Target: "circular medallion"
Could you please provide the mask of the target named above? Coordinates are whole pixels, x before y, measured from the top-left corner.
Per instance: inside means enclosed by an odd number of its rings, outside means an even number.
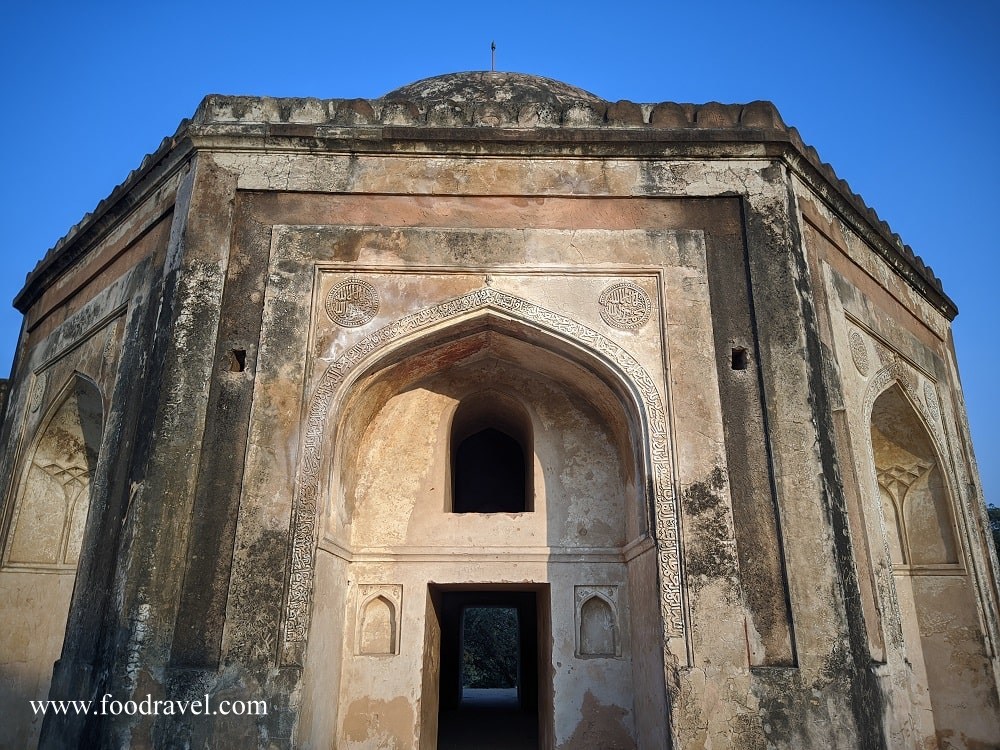
[[[325,307],[328,315],[334,322],[346,327],[359,327],[371,321],[375,316],[379,308],[379,296],[375,288],[368,282],[352,279],[340,283],[333,287],[327,295]]]
[[[605,289],[600,296],[601,316],[608,325],[620,329],[626,330],[639,328],[647,322],[650,316],[651,308],[650,298],[643,289],[631,282],[625,282],[612,285]]]
[[[859,372],[862,376],[868,376],[870,369],[870,362],[866,345],[862,335],[856,330],[852,330],[849,335],[849,342],[851,354],[856,367]]]

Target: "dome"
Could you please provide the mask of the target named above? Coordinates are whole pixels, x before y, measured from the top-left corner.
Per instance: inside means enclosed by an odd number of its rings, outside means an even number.
[[[582,89],[546,77],[517,73],[480,71],[447,74],[419,80],[387,93],[381,98],[385,101],[409,101],[430,104],[440,102],[477,103],[494,102],[513,105],[542,104],[557,108],[562,108],[577,102],[596,104],[607,103],[603,99]]]

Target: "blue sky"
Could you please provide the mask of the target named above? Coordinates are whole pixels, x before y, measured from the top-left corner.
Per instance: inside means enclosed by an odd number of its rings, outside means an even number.
[[[497,40],[497,69],[545,75],[577,85],[611,100],[705,102],[775,101],[784,119],[931,265],[960,309],[954,333],[976,449],[988,501],[1000,505],[1000,404],[995,383],[1000,272],[994,205],[1000,161],[994,141],[1000,114],[999,4],[984,2],[786,2],[532,3],[516,1],[467,3],[194,3],[183,1],[166,3],[5,3],[0,11],[0,131],[6,172],[0,182],[2,227],[0,300],[12,300],[27,273],[54,242],[114,188],[209,93],[331,97],[374,97],[413,80],[447,72],[489,68],[489,41]],[[9,371],[20,323],[19,313],[0,301],[0,374]]]

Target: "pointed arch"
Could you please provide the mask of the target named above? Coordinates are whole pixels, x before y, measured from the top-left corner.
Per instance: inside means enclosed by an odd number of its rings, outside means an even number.
[[[921,403],[915,373],[897,360],[878,372],[870,384],[864,404],[865,425],[869,428],[870,485],[876,494],[870,501],[881,516],[885,555],[892,564],[886,574],[887,608],[893,613],[907,665],[918,743],[935,743],[976,723],[980,706],[988,704],[991,668],[984,647],[984,624],[980,612],[981,603],[960,543],[961,518],[955,479],[938,411]],[[924,388],[924,400],[930,404],[933,388]],[[970,701],[970,692],[978,695]]]
[[[95,468],[103,434],[104,404],[102,395],[96,382],[76,370],[61,387],[41,420],[25,457],[18,484],[14,491],[14,500],[3,559],[5,567],[24,567],[75,571],[89,506],[89,483]]]
[[[524,407],[516,398],[492,388],[486,388],[464,397],[453,412],[449,433],[449,474],[445,509],[452,512],[493,512],[498,508],[507,512],[529,512],[534,510],[532,463],[533,443],[531,419]]]
[[[477,328],[494,328],[554,351],[590,371],[617,393],[636,421],[636,430],[642,437],[639,449],[647,507],[651,509],[659,579],[661,617],[666,637],[683,635],[678,525],[673,486],[667,415],[657,384],[634,357],[616,343],[585,325],[511,294],[487,287],[408,315],[360,339],[326,369],[309,400],[304,438],[293,500],[291,569],[284,616],[282,662],[300,664],[309,628],[314,565],[318,531],[317,515],[324,451],[333,441],[335,429],[329,416],[337,411],[354,384],[366,375],[429,344]]]
[[[922,426],[928,434],[939,456],[945,456],[947,453],[940,423],[940,414],[935,404],[934,409],[930,408],[918,398],[914,382],[916,375],[898,360],[883,367],[873,375],[866,390],[862,410],[864,424],[870,424],[873,408],[876,401],[882,394],[894,387],[898,388],[918,417]],[[928,390],[933,394],[933,388]]]
[[[891,387],[882,392],[873,405],[870,425],[877,484],[884,511],[893,562],[899,565],[958,564],[957,538],[949,494],[945,485],[942,462],[929,433],[920,422],[917,412],[899,387]]]
[[[581,656],[613,657],[621,654],[621,650],[616,609],[609,598],[595,591],[583,601],[579,608],[578,619],[578,644],[577,653]]]
[[[358,653],[365,655],[392,655],[397,653],[397,616],[395,604],[384,593],[375,593],[366,598],[361,605],[358,632]]]
[[[894,390],[900,403],[912,415],[914,431],[925,436],[927,443],[922,456],[911,455],[911,460],[891,466],[885,465],[880,467],[874,440],[870,438],[867,442],[870,469],[873,473],[872,484],[875,494],[870,505],[878,509],[886,555],[895,564],[909,565],[914,562],[906,529],[905,497],[910,489],[934,480],[939,484],[934,514],[940,522],[946,517],[949,539],[941,540],[947,559],[937,563],[961,566],[963,560],[958,539],[958,510],[954,504],[954,483],[938,412],[932,411],[917,397],[914,374],[899,361],[894,361],[879,370],[872,378],[867,389],[863,406],[863,423],[873,429],[876,405]]]
[[[17,676],[15,683],[7,682],[7,700],[23,702],[48,695],[55,662],[60,658],[90,505],[91,478],[95,472],[103,434],[104,408],[99,388],[89,377],[74,371],[42,411],[43,388],[38,389],[37,403],[41,414],[36,427],[18,461],[21,466],[9,494],[9,513],[4,536],[0,572],[0,601],[20,603],[4,611],[0,637],[0,673]],[[36,746],[40,723],[13,723],[0,730],[0,744],[15,746]],[[43,374],[35,384],[48,380]]]

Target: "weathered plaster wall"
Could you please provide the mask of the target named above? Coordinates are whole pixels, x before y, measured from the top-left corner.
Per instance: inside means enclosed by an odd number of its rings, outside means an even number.
[[[141,206],[132,219],[59,281],[33,307],[19,346],[5,436],[4,473],[8,478],[4,519],[5,544],[0,584],[6,623],[1,651],[5,704],[10,711],[0,744],[28,747],[37,743],[42,719],[31,714],[28,701],[47,698],[54,663],[60,656],[91,498],[104,482],[106,462],[104,435],[116,382],[131,298],[142,284],[144,260],[164,244],[170,223],[159,218],[170,208],[165,195],[160,203]],[[73,540],[63,559],[41,562],[56,540],[65,492],[51,481],[42,489],[38,465],[77,465],[74,442],[46,442],[45,455],[39,455],[39,444],[54,427],[54,418],[67,424],[62,432],[80,433],[77,395],[78,381],[93,391],[94,413],[79,439],[87,441],[87,472],[77,481],[86,481],[72,523],[65,530]],[[18,521],[25,522],[26,505],[43,514],[43,537],[31,541],[32,553],[18,546]],[[89,539],[85,543],[92,548],[97,540]]]
[[[827,378],[836,395],[837,447],[845,469],[844,486],[851,507],[850,527],[866,629],[865,642],[886,704],[884,722],[887,745],[966,748],[1000,742],[995,659],[996,574],[993,562],[987,557],[980,490],[971,482],[967,427],[954,415],[963,413],[947,319],[900,281],[850,227],[834,217],[818,198],[798,183],[800,216],[813,279],[824,303],[822,332],[828,358]],[[914,481],[900,469],[915,468]],[[963,713],[972,704],[979,708],[973,713]],[[907,543],[899,524],[907,525]]]
[[[355,202],[348,196],[315,197],[287,195],[255,200],[259,213],[268,208],[273,217],[261,223],[297,225],[321,224],[332,220],[362,226],[397,225],[466,226],[487,220],[491,226],[548,227],[572,226],[586,228],[611,222],[616,230],[660,225],[699,228],[705,225],[704,205],[681,208],[681,204],[660,201],[648,204],[637,200],[617,205],[614,213],[589,208],[584,200],[555,197],[525,201],[479,197],[465,198],[442,196],[431,199],[378,196]],[[478,163],[472,162],[451,163],[443,159],[392,158],[387,165],[367,156],[340,165],[336,157],[319,164],[308,156],[309,168],[289,168],[287,161],[280,163],[286,171],[281,179],[283,186],[316,188],[317,174],[327,175],[326,190],[342,184],[353,189],[373,189],[378,186],[377,175],[384,175],[391,164],[396,185],[404,185],[415,191],[433,191],[437,185],[455,191],[456,168],[462,175],[462,191],[557,193],[565,189],[567,175],[574,174],[580,190],[627,191],[658,189],[679,195],[693,193],[716,194],[724,182],[719,171],[707,165],[687,165],[667,171],[627,162],[595,165],[595,170],[589,174],[583,164],[560,165],[560,170],[546,173],[543,160]],[[677,264],[682,269],[692,262],[695,277],[686,281],[686,273],[665,275],[672,286],[668,296],[682,304],[700,305],[697,318],[676,314],[677,355],[667,352],[666,359],[689,362],[700,377],[689,381],[681,367],[673,371],[671,386],[681,391],[688,388],[692,395],[683,399],[684,409],[672,412],[674,434],[683,434],[684,440],[677,440],[677,470],[681,485],[702,483],[723,502],[719,523],[706,517],[712,523],[701,532],[697,517],[703,506],[693,498],[684,510],[692,513],[692,520],[683,524],[695,550],[701,533],[707,550],[735,548],[731,510],[726,510],[728,499],[726,472],[714,473],[720,466],[725,468],[723,421],[718,400],[714,413],[710,405],[718,396],[718,386],[709,379],[710,387],[704,387],[707,374],[717,371],[715,328],[727,324],[727,316],[719,314],[713,322],[704,274],[698,280],[697,265],[708,266],[692,259]],[[533,248],[531,258],[536,262],[553,262],[550,248],[558,245],[537,241],[531,231],[516,233],[516,242],[496,230],[477,237],[476,252],[465,257],[459,254],[468,245],[471,232],[454,230],[438,235],[435,243],[422,238],[434,236],[425,231],[405,233],[368,229],[350,231],[342,241],[322,245],[331,263],[354,263],[362,269],[385,258],[396,264],[395,269],[418,270],[421,265],[457,265],[466,261],[494,269],[510,262],[523,263],[526,256],[518,254],[516,247]],[[757,697],[753,697],[747,660],[747,612],[739,603],[734,613],[730,603],[743,601],[737,567],[729,575],[731,593],[711,593],[722,579],[706,575],[707,590],[691,587],[688,620],[693,625],[691,646],[670,647],[681,665],[687,664],[692,654],[704,654],[705,664],[725,661],[719,654],[730,654],[743,683],[744,704],[737,711],[743,718],[735,723],[737,735],[764,731],[757,717]],[[304,312],[293,302],[313,294],[316,280],[298,272],[293,279],[285,274],[294,273],[295,264],[277,264],[272,244],[272,268],[288,269],[280,276],[271,275],[268,293],[274,295],[274,313],[264,312],[264,321],[281,319],[282,330],[303,331],[323,318],[320,312]],[[781,177],[767,171],[767,164],[749,165],[746,181],[754,183],[760,192],[759,208],[762,221],[758,246],[775,246],[767,234],[775,212],[785,211],[786,199]],[[815,515],[810,504],[796,523],[802,542],[797,542],[798,556],[816,570],[816,549],[828,549],[829,539],[821,533],[826,523],[822,514]],[[828,616],[829,605],[814,604],[805,613],[809,629],[818,629],[813,641],[820,675],[827,656],[841,639],[834,631],[824,636],[823,629],[837,623]],[[254,189],[274,184],[259,156],[243,158],[235,154],[220,154],[218,160],[239,171],[238,183]],[[779,617],[770,616],[771,623],[789,622],[782,606],[762,605],[764,601],[785,601],[781,566],[771,573],[763,599],[758,598],[756,606],[769,606]],[[727,231],[718,232],[715,247],[722,256],[716,263],[725,268],[725,252],[746,253],[741,227],[738,221]],[[305,367],[304,354],[296,352],[285,335],[271,346],[279,346],[288,356],[280,358],[283,381],[294,382],[293,374]],[[766,697],[770,690],[776,696],[788,691],[789,680],[780,672],[754,672],[753,680]],[[823,703],[820,709],[803,698],[803,711],[852,711],[846,707],[832,708],[851,692],[843,684],[827,683],[823,690],[829,691],[832,703]],[[793,338],[787,351],[762,352],[763,361],[776,364],[798,356],[803,344]],[[720,340],[755,350],[754,330],[741,322],[739,331]],[[798,597],[791,600],[801,607],[811,600],[817,573],[803,574]],[[732,741],[733,724],[724,712],[709,712],[708,722],[718,722],[716,732]],[[786,497],[807,498],[804,488],[786,471],[780,492]],[[701,702],[702,691],[715,680],[692,680],[687,695],[693,706]],[[288,462],[283,458],[272,468],[258,470],[270,483],[287,474]],[[697,743],[699,719],[692,717],[690,728],[682,718],[678,732],[691,734],[691,742]],[[262,519],[245,527],[249,534],[257,522],[263,528],[275,528],[287,523],[280,514],[269,521]],[[699,436],[715,433],[714,448],[707,452],[697,447]],[[268,435],[276,444],[296,445],[294,430],[275,440],[272,428]],[[390,321],[398,296],[387,293],[384,321]],[[563,234],[574,251],[585,236],[578,231]],[[639,255],[631,262],[627,253],[616,252],[613,256],[628,263],[650,263],[648,256]],[[772,710],[775,724],[786,709],[778,699]],[[230,623],[234,633],[240,632],[239,614],[231,611]],[[746,537],[748,546],[764,539],[757,530]],[[804,404],[808,402],[808,388],[803,380],[798,391]],[[776,658],[789,660],[791,645],[784,645],[784,652],[776,651]],[[500,164],[504,164],[504,184],[494,183]],[[322,356],[330,350],[330,344],[319,344],[313,351]],[[831,560],[827,575],[831,583],[836,580],[836,569]],[[276,483],[273,490],[265,490],[261,495],[274,498],[281,490]],[[768,548],[777,550],[774,521]],[[804,477],[815,473],[816,469],[804,466],[797,471]],[[805,437],[789,438],[790,444],[809,445]],[[267,421],[270,428],[287,421],[275,413],[275,421]],[[779,296],[771,305],[784,310],[785,298]],[[292,250],[302,254],[308,248],[301,240]],[[773,642],[790,644],[786,623],[785,634]],[[677,678],[683,681],[690,679],[684,665]],[[258,382],[261,393],[272,392],[272,386]],[[253,549],[253,541],[237,544],[237,549]],[[693,335],[709,336],[704,342],[689,341]],[[704,356],[707,367],[694,364],[696,358]],[[791,415],[782,419],[789,425],[797,422]],[[697,634],[699,627],[706,627],[701,642]],[[696,408],[703,402],[708,410],[702,414]],[[786,248],[793,242],[789,234],[783,241]],[[732,623],[731,633],[719,623]],[[761,648],[761,639],[754,638],[755,648]],[[251,500],[250,507],[267,507]],[[809,718],[801,721],[801,726],[810,726]],[[344,170],[343,178],[337,177],[337,169]],[[305,230],[303,237],[319,230]],[[733,175],[730,164],[726,179]],[[243,584],[234,579],[237,589]]]

